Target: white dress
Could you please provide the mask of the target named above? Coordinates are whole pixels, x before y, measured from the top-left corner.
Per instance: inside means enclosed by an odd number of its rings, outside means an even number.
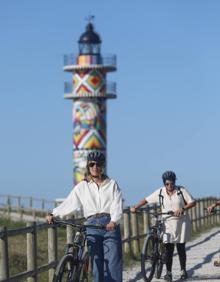
[[[174,211],[178,209],[182,208],[187,204],[191,203],[195,201],[189,192],[183,187],[179,186],[182,193],[183,194],[179,193],[176,185],[175,192],[170,196],[168,195],[164,186],[158,189],[149,196],[145,198],[149,204],[156,203],[161,205],[161,211],[163,212]],[[187,212],[179,217],[168,217],[165,221],[164,225],[164,229],[163,242],[166,243],[184,243],[190,240],[191,234],[191,221]],[[185,201],[187,203],[184,203],[184,199]],[[161,194],[161,197],[158,196]],[[167,217],[166,215],[163,217]]]

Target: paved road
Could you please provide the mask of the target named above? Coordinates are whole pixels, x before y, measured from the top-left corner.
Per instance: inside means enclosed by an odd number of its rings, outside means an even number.
[[[214,260],[218,259],[220,255],[220,228],[213,228],[213,229],[187,244],[187,268],[189,276],[188,281],[214,282],[220,281],[220,267],[215,267],[213,264]],[[123,282],[130,282],[143,281],[140,271],[140,265],[128,269],[123,272]],[[174,257],[173,268],[173,281],[179,281],[179,263],[177,255],[175,253]],[[165,281],[162,279],[153,279],[152,282],[160,282]],[[163,269],[162,278],[164,275],[164,271]]]

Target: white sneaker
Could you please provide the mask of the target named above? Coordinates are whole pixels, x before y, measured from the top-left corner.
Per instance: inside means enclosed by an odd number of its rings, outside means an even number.
[[[172,282],[172,273],[168,271],[167,272],[165,276],[164,275],[164,280],[168,282]]]
[[[188,278],[188,275],[185,269],[183,269],[182,271],[181,269],[180,278],[182,280],[184,280]]]

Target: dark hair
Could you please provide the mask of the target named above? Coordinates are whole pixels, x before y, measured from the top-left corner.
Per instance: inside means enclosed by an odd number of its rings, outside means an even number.
[[[176,180],[176,174],[172,171],[165,171],[162,176],[163,183],[165,184],[166,180],[169,180],[173,182],[174,184]]]

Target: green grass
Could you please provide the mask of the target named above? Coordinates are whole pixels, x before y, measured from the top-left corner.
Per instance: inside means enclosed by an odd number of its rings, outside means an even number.
[[[0,216],[0,226],[5,226],[9,228],[10,226],[10,229],[15,228],[24,227],[25,225],[25,223],[21,222],[14,222],[8,219],[2,218]]]

